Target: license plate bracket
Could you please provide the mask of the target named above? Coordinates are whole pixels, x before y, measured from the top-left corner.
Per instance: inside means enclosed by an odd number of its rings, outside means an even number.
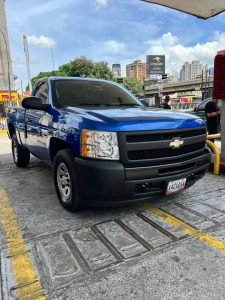
[[[169,195],[183,191],[185,189],[186,181],[188,179],[184,178],[181,178],[183,179],[180,179],[168,182],[165,194],[168,195]]]

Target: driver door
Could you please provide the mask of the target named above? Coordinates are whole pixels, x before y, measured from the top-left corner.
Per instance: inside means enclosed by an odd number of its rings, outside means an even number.
[[[44,160],[46,156],[47,148],[48,126],[51,120],[50,115],[44,111],[31,109],[27,109],[25,114],[26,136],[26,145],[30,152],[36,156]],[[48,104],[48,86],[46,81],[41,81],[38,85],[34,94],[34,96],[39,97],[42,101],[43,104]]]

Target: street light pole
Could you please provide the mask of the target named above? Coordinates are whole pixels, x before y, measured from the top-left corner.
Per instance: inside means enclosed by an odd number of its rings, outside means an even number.
[[[32,90],[31,75],[30,68],[29,53],[28,48],[27,39],[26,35],[23,35],[23,41],[25,54],[26,60],[27,69],[28,81],[29,89],[31,95]]]
[[[11,91],[11,87],[10,72],[10,65],[9,54],[9,50],[7,44],[6,38],[4,34],[4,33],[0,27],[0,31],[2,35],[5,45],[6,49],[7,57],[8,75],[8,84],[9,100],[10,105],[12,100]]]
[[[55,64],[54,59],[53,50],[51,46],[51,53],[52,63],[54,74],[55,76]]]

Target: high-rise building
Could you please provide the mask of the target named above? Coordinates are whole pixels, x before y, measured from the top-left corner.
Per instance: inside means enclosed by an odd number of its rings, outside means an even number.
[[[146,77],[146,63],[142,63],[141,60],[137,60],[132,63],[127,65],[126,66],[126,77],[134,78],[142,82],[143,82]]]
[[[185,62],[180,71],[180,79],[181,81],[192,80],[197,78],[201,76],[202,76],[202,72],[204,75],[207,69],[207,66],[202,64],[201,64],[199,60],[195,60],[197,61],[192,61],[191,63],[187,62]]]
[[[115,77],[118,78],[116,77],[121,77],[121,65],[119,64],[113,64],[112,67],[112,71]]]
[[[8,37],[8,33],[6,20],[5,7],[5,2],[4,0],[0,0],[0,90],[10,90],[8,89],[14,90],[15,88],[13,75],[12,70],[12,66],[9,47]]]

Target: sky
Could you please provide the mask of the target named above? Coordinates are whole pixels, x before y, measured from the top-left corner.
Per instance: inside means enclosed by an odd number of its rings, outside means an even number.
[[[225,12],[207,20],[202,20],[192,16],[167,8],[137,0],[18,0],[6,0],[5,4],[10,47],[14,75],[19,78],[16,82],[16,88],[20,87],[19,80],[23,81],[23,86],[27,86],[27,77],[25,59],[23,47],[23,34],[28,37],[31,66],[31,75],[35,76],[40,72],[53,70],[52,52],[53,54],[55,68],[78,57],[83,56],[94,61],[106,61],[110,67],[114,63],[121,63],[123,75],[125,75],[125,65],[139,59],[146,62],[146,55],[157,55],[164,54],[166,58],[166,74],[177,75],[185,61],[199,60],[210,67],[213,66],[213,61],[217,51],[225,49]]]

